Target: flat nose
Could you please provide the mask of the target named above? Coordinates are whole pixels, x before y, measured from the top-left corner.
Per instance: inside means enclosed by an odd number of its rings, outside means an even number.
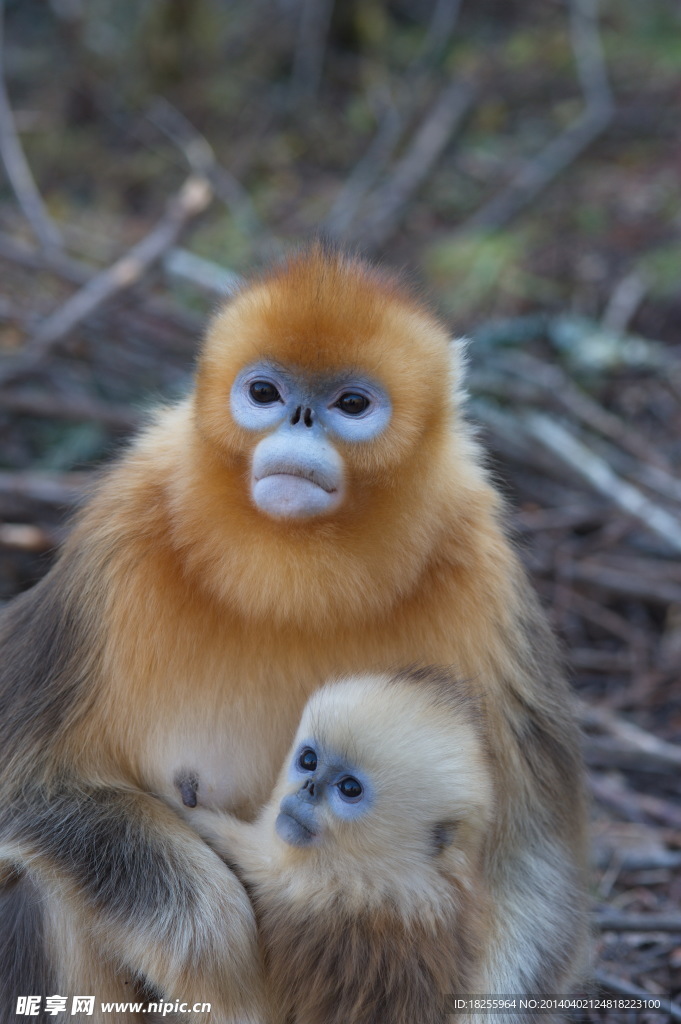
[[[313,802],[317,799],[318,793],[318,787],[312,779],[307,779],[301,788],[298,794],[299,798],[307,802]]]
[[[309,407],[304,407],[300,404],[296,409],[291,418],[291,425],[295,425],[301,422],[307,427],[310,428],[313,426],[314,416],[313,410]]]

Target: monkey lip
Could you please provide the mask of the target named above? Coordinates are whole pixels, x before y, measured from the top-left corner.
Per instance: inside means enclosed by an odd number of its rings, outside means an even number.
[[[289,845],[296,846],[306,846],[312,844],[317,837],[316,833],[312,831],[301,821],[289,811],[282,810],[276,818],[275,827],[277,833],[281,839]]]
[[[252,496],[257,506],[263,511],[274,518],[291,519],[304,519],[330,513],[338,507],[341,501],[340,489],[321,476],[312,472],[293,472],[287,469],[282,471],[276,470],[253,478]]]
[[[334,493],[337,489],[319,478],[317,474],[300,471],[282,470],[263,474],[259,477],[254,477],[254,483],[257,484],[265,480],[279,481],[285,484],[287,478],[295,480],[309,483],[316,487],[320,488],[329,494]]]

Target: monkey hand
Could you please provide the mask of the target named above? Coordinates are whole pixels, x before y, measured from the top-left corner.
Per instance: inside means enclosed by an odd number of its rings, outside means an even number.
[[[222,858],[229,863],[241,863],[240,853],[244,842],[252,831],[253,826],[226,812],[210,809],[205,807],[181,808],[180,813],[185,822]]]

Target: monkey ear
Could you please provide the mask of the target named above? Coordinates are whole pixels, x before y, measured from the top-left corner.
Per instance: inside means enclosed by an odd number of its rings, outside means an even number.
[[[431,829],[431,842],[434,855],[436,856],[440,854],[453,842],[458,826],[458,822],[454,821],[437,822]]]
[[[467,395],[465,386],[465,382],[468,366],[468,350],[470,343],[470,339],[465,338],[453,338],[450,343],[450,362],[455,398],[458,404],[465,402]]]

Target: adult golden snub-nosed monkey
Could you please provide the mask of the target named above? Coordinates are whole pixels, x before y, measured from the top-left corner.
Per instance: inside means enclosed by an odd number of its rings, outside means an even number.
[[[483,467],[483,457],[462,415],[463,367],[459,349],[434,313],[398,280],[355,258],[315,245],[242,288],[214,317],[201,352],[194,388],[185,400],[162,410],[104,476],[47,577],[4,609],[0,623],[0,857],[13,867],[0,904],[2,1014],[14,1020],[14,993],[80,993],[92,977],[102,991],[126,992],[138,981],[168,1000],[212,1003],[211,1022],[261,1022],[266,1010],[253,909],[236,875],[179,817],[188,804],[251,816],[267,801],[307,697],[325,680],[416,665],[450,665],[484,707],[496,794],[495,814],[481,856],[491,912],[479,978],[483,993],[565,992],[581,971],[584,945],[584,815],[579,747],[570,698],[543,615],[501,527],[502,504]]]

